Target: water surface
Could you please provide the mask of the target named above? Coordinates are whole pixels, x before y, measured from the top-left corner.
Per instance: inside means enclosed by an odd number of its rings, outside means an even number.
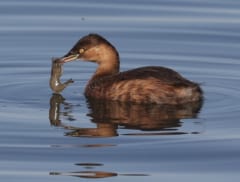
[[[0,69],[0,88],[1,92],[0,103],[0,180],[5,181],[86,181],[90,179],[100,181],[177,181],[233,181],[239,179],[240,161],[239,111],[240,51],[240,2],[231,0],[193,1],[194,0],[168,1],[130,1],[113,2],[107,0],[103,2],[55,1],[10,1],[0,1]],[[100,33],[115,45],[119,51],[121,59],[121,70],[150,65],[166,66],[176,70],[186,77],[200,83],[204,91],[204,105],[185,106],[176,108],[129,105],[110,103],[97,103],[86,100],[83,94],[85,84],[96,68],[94,64],[82,62],[74,62],[64,65],[63,81],[72,78],[75,82],[59,95],[53,95],[49,85],[51,58],[64,55],[79,38],[91,32]]]

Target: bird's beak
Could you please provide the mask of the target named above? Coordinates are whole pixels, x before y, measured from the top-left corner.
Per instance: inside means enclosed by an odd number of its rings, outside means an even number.
[[[70,62],[75,60],[78,59],[79,55],[80,54],[70,54],[72,55],[67,55],[61,58],[60,57],[60,62],[63,63]]]

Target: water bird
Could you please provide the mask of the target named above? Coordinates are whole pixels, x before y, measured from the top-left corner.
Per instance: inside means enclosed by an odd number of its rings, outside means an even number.
[[[175,71],[169,68],[158,66],[150,66],[137,68],[122,72],[119,71],[120,63],[119,55],[117,49],[107,40],[99,34],[88,34],[80,39],[65,56],[60,57],[62,64],[68,62],[75,60],[79,60],[94,62],[98,64],[96,71],[88,82],[85,91],[85,96],[88,98],[93,98],[103,100],[107,100],[138,103],[141,104],[148,104],[152,103],[157,104],[182,104],[192,102],[202,101],[203,93],[198,83],[193,82],[185,78]]]

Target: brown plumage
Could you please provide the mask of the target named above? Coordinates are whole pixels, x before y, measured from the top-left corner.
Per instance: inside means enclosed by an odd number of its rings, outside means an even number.
[[[63,63],[77,59],[81,59],[98,63],[98,68],[88,83],[85,90],[85,94],[87,97],[91,97],[99,99],[111,100],[115,100],[127,102],[144,103],[169,104],[179,104],[198,101],[202,99],[202,91],[198,84],[184,78],[178,73],[168,68],[155,66],[147,67],[143,67],[123,72],[119,72],[119,58],[118,53],[114,46],[101,36],[96,34],[89,34],[78,41],[74,47],[62,59],[61,57]]]

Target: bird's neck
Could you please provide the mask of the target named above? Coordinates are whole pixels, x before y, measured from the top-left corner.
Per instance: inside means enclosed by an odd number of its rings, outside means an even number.
[[[98,66],[96,70],[94,75],[93,75],[92,79],[108,76],[113,75],[119,73],[119,57],[117,51],[116,53],[112,54],[114,53],[107,55],[106,53],[105,56],[102,58],[103,59],[98,61]]]
[[[89,80],[87,85],[85,89],[85,94],[89,96],[92,94],[94,94],[93,89],[96,84],[99,85],[101,82],[102,78],[108,77],[109,76],[114,75],[119,73],[119,63],[120,65],[118,53],[116,50],[111,48],[113,50],[106,51],[105,49],[101,49],[101,51],[98,56],[95,62],[99,65],[98,66],[95,72],[90,80]]]

